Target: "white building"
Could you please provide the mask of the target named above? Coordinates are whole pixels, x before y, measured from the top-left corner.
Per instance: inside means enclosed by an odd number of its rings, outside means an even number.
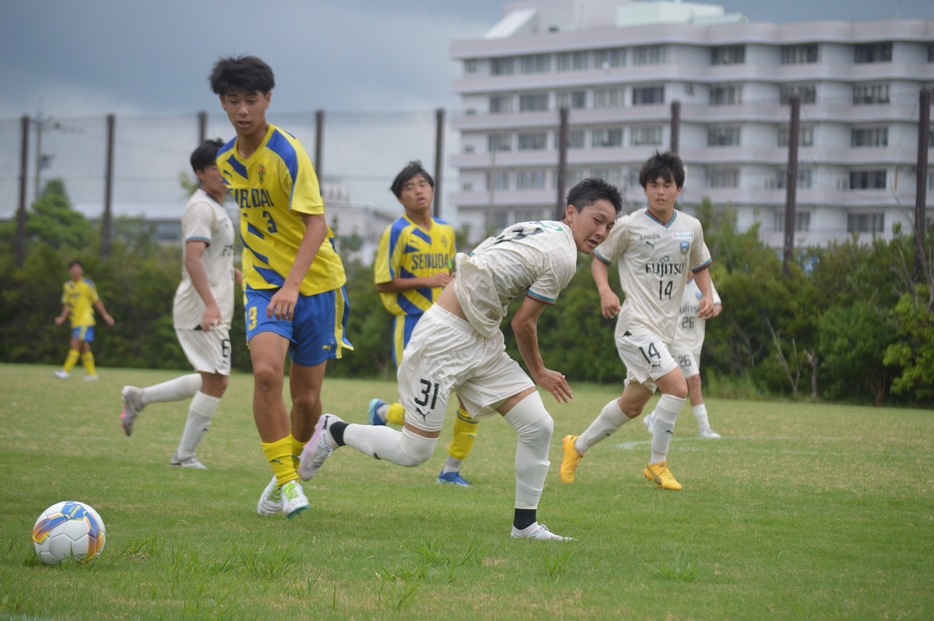
[[[785,24],[751,23],[743,14],[727,14],[721,6],[686,2],[613,0],[540,0],[506,3],[502,20],[479,39],[452,42],[452,57],[463,64],[463,74],[453,88],[461,96],[463,113],[452,118],[452,127],[461,134],[461,152],[451,158],[462,185],[447,199],[458,208],[459,220],[477,234],[526,219],[554,218],[557,198],[559,108],[569,108],[566,190],[586,176],[601,176],[622,188],[629,211],[645,204],[637,173],[641,164],[654,150],[670,148],[672,102],[680,102],[679,151],[688,168],[681,208],[691,211],[706,197],[717,207],[732,206],[741,231],[759,222],[762,241],[778,248],[783,244],[791,96],[801,99],[795,246],[819,245],[857,233],[866,241],[873,235],[890,237],[895,226],[913,231],[921,89],[934,89],[934,21],[900,20],[857,23],[834,21]],[[934,193],[933,175],[927,175],[928,206]],[[928,225],[934,213],[927,207]]]

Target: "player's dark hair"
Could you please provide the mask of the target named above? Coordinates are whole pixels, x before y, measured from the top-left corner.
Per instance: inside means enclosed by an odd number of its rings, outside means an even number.
[[[74,266],[77,265],[84,269],[84,267],[83,263],[79,260],[73,260],[69,262],[68,267],[69,269]]]
[[[678,189],[683,188],[685,177],[685,171],[683,162],[677,154],[671,151],[660,152],[656,151],[643,165],[640,170],[639,179],[640,184],[644,190],[650,182],[660,178],[667,182],[673,181]]]
[[[216,163],[216,157],[217,153],[224,143],[219,139],[210,139],[205,141],[194,150],[190,157],[190,162],[194,172],[203,171],[208,167]]]
[[[600,200],[608,200],[613,206],[618,215],[622,208],[622,199],[621,194],[617,187],[600,178],[590,177],[579,182],[568,192],[566,201],[568,206],[573,205],[579,212],[588,206]]]
[[[215,63],[209,79],[212,91],[221,97],[235,92],[268,94],[275,86],[274,74],[270,66],[260,59],[254,56],[243,55],[245,56],[222,58]]]
[[[407,166],[400,171],[395,178],[390,188],[397,199],[401,197],[402,190],[405,184],[412,179],[418,176],[423,177],[433,189],[435,186],[435,182],[432,176],[423,168],[422,163],[418,160],[414,160],[409,162]]]

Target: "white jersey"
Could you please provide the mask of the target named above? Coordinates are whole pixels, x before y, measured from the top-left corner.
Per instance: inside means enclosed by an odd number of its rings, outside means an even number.
[[[667,343],[672,343],[688,269],[695,272],[711,264],[710,253],[704,241],[702,226],[696,218],[675,209],[668,224],[661,223],[646,209],[630,214],[620,219],[607,238],[594,252],[596,258],[607,264],[618,262],[621,287],[625,296],[616,326],[617,340],[628,332],[633,335],[655,334]]]
[[[705,337],[705,330],[706,320],[697,316],[700,308],[699,302],[702,297],[702,293],[693,278],[686,286],[683,293],[674,340],[671,348],[680,352],[687,352],[699,354],[702,349]],[[718,293],[711,282],[711,289],[713,304],[717,305],[722,303]]]
[[[230,217],[224,207],[200,188],[190,197],[182,222],[183,258],[188,241],[201,241],[207,244],[202,260],[211,290],[221,312],[223,324],[230,327],[234,305],[234,230]],[[176,291],[173,310],[174,326],[179,329],[193,330],[200,326],[204,310],[204,303],[193,285],[183,261],[182,280]]]
[[[578,251],[569,226],[557,221],[534,221],[515,224],[508,227],[499,235],[483,241],[470,255],[458,254],[455,261],[455,292],[466,317],[472,326],[482,335],[488,338],[496,334],[512,300],[523,293],[543,303],[554,304],[560,292],[568,286],[576,271]]]

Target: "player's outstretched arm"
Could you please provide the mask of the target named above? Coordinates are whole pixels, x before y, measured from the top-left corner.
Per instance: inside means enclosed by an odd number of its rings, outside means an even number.
[[[533,380],[541,387],[551,393],[559,403],[565,403],[573,399],[573,394],[563,374],[546,368],[540,352],[537,335],[537,321],[548,305],[527,296],[513,318],[511,325],[516,338],[517,345],[524,362]]]

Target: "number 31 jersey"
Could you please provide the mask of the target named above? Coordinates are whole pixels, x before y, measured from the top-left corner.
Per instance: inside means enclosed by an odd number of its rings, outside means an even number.
[[[702,226],[696,218],[676,210],[668,223],[662,223],[646,209],[630,214],[620,219],[605,241],[594,250],[595,257],[606,264],[617,262],[622,290],[625,296],[616,326],[616,334],[656,334],[669,345],[673,340],[682,297],[687,278],[687,270],[697,271],[711,264],[710,253],[704,241]]]

